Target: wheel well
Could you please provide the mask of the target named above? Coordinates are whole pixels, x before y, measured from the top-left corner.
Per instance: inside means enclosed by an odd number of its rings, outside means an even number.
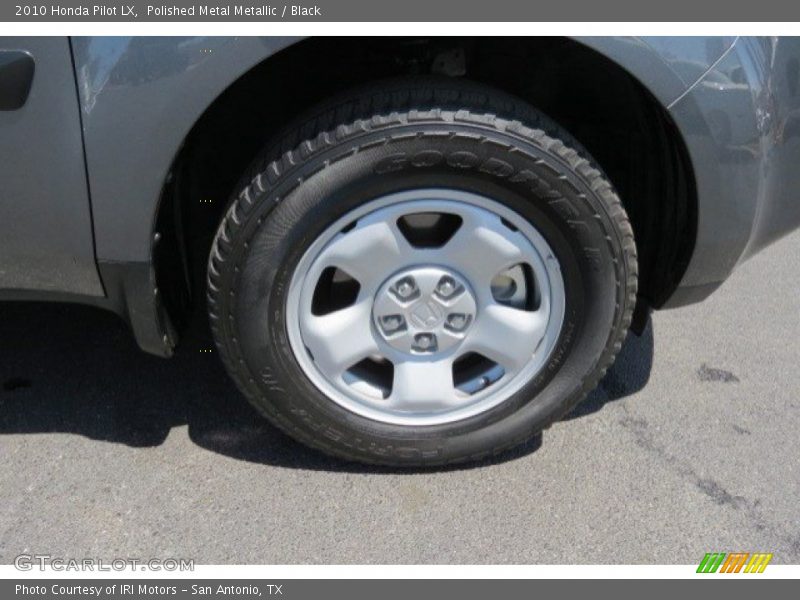
[[[205,306],[191,299],[204,297],[205,266],[213,235],[239,178],[266,143],[290,121],[320,101],[354,86],[389,77],[431,73],[483,82],[523,98],[558,122],[583,144],[614,184],[632,221],[640,262],[640,307],[659,307],[678,285],[693,250],[696,224],[696,200],[691,165],[680,135],[666,110],[628,72],[593,50],[568,38],[310,38],[277,53],[243,75],[209,107],[184,141],[164,190],[156,227],[162,238],[154,258],[158,286],[174,322],[184,324],[192,306]]]

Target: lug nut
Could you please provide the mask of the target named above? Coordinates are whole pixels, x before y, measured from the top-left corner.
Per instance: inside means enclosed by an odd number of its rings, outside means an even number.
[[[427,333],[417,334],[414,339],[415,341],[415,349],[423,351],[431,351],[435,350],[436,343],[436,339],[434,335]]]
[[[396,292],[399,297],[405,299],[409,298],[413,295],[416,290],[415,282],[412,278],[408,277],[401,280],[396,284],[395,289]]]
[[[457,331],[461,331],[466,327],[468,323],[468,319],[467,315],[460,313],[453,313],[448,316],[447,323],[448,327],[453,330]]]
[[[404,324],[404,320],[402,316],[398,315],[389,315],[381,318],[381,325],[385,332],[390,333],[398,330],[402,328]]]
[[[451,278],[446,276],[441,278],[437,287],[437,293],[442,296],[446,298],[451,296],[456,290],[456,282]]]

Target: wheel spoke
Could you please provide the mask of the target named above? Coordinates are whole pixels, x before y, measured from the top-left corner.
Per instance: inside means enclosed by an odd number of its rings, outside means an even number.
[[[338,267],[357,279],[363,288],[369,290],[375,287],[390,273],[402,265],[404,260],[408,260],[410,246],[394,224],[383,221],[361,222],[351,231],[339,234],[322,252],[318,264],[322,267]]]
[[[452,408],[456,395],[452,374],[452,360],[444,359],[430,362],[411,360],[395,363],[394,368],[393,387],[387,402],[392,409],[425,411],[438,410]]]
[[[523,367],[531,358],[545,333],[547,321],[542,311],[531,312],[494,303],[485,307],[473,330],[469,334],[464,346],[466,350],[477,352],[498,363],[508,371],[515,371]]]
[[[319,368],[324,372],[338,376],[364,358],[379,352],[377,343],[373,334],[370,317],[371,303],[367,298],[349,307],[321,316],[308,315],[301,325],[305,342]]]
[[[460,228],[444,248],[449,260],[477,287],[488,289],[493,277],[503,270],[525,261],[525,256],[521,248],[526,242],[523,236],[518,232],[513,231],[503,225],[499,217],[480,214],[469,214],[462,217],[464,220]]]

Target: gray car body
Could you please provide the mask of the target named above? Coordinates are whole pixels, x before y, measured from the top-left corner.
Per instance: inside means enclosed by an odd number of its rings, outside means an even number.
[[[156,288],[153,258],[159,202],[174,160],[191,129],[214,100],[246,72],[301,38],[111,38],[0,38],[0,52],[22,52],[32,57],[36,67],[29,95],[22,107],[0,113],[0,299],[74,300],[108,308],[127,318],[142,349],[167,356],[176,341]],[[678,306],[702,300],[725,280],[739,262],[800,224],[800,206],[795,195],[800,187],[800,93],[798,80],[800,40],[789,38],[692,38],[577,38],[580,42],[615,62],[638,80],[671,115],[690,157],[696,191],[697,230],[692,256],[680,283],[663,306]]]

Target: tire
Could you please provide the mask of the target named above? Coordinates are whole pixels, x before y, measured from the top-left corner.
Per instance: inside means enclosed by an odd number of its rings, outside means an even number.
[[[500,453],[526,441],[565,415],[597,385],[616,355],[627,332],[636,297],[637,265],[633,232],[620,201],[608,180],[567,132],[521,100],[485,86],[457,80],[413,79],[381,83],[333,100],[291,126],[268,147],[243,178],[218,229],[208,263],[208,306],[213,334],[226,368],[253,406],[280,429],[309,446],[347,460],[395,466],[435,466],[479,460]],[[516,310],[548,311],[544,337],[548,350],[526,351],[526,337],[511,335],[507,341],[532,359],[516,372],[504,362],[486,362],[499,379],[479,378],[488,388],[468,396],[467,405],[474,414],[432,402],[430,409],[383,409],[379,398],[364,400],[337,377],[326,379],[324,361],[312,352],[303,336],[328,336],[330,329],[311,335],[301,298],[322,286],[297,265],[312,264],[349,231],[365,232],[363,223],[407,199],[446,193],[468,220],[487,211],[508,227],[505,234],[527,252],[539,249],[554,261],[525,267],[524,298]],[[396,302],[400,283],[388,281],[373,299],[371,332],[390,356],[402,351],[376,312],[386,297]],[[421,318],[405,312],[405,343],[414,344],[408,366],[441,360],[427,357],[417,345],[445,337],[411,335],[412,323],[432,324],[440,316]],[[491,310],[478,308],[465,320],[477,329]],[[470,288],[477,306],[487,293],[484,280]],[[367,358],[375,379],[387,360]],[[409,389],[438,382],[414,376]],[[472,270],[482,257],[467,263],[453,250],[450,255]],[[404,367],[390,359],[392,383]],[[346,227],[335,226],[349,215],[360,215]],[[432,277],[429,271],[408,271],[419,277]],[[416,292],[428,294],[422,282]],[[317,250],[325,236],[334,236]],[[533,297],[539,308],[527,307]],[[502,345],[486,337],[487,345]],[[535,371],[524,370],[537,361]],[[394,386],[384,396],[394,397]]]

